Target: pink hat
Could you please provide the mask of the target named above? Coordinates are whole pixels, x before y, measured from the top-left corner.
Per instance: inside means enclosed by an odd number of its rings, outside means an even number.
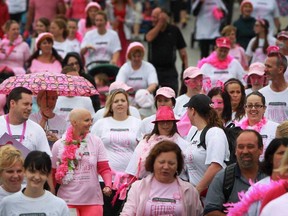
[[[175,93],[173,89],[169,87],[163,87],[159,88],[156,92],[156,94],[155,98],[160,95],[161,95],[167,98],[174,98],[176,97]]]
[[[111,94],[114,90],[121,89],[125,90],[127,92],[133,90],[133,88],[120,81],[116,81],[112,83],[111,83],[109,87],[109,94]]]
[[[130,44],[127,49],[126,55],[126,59],[127,59],[131,60],[131,56],[132,52],[136,50],[140,50],[143,54],[144,56],[145,49],[142,43],[138,42],[134,42],[130,43]]]
[[[254,62],[256,63],[251,64],[249,68],[248,76],[249,76],[253,74],[260,75],[258,76],[263,76],[265,74],[264,69],[265,71],[265,66],[264,64],[259,62]]]
[[[86,15],[88,11],[91,7],[95,7],[99,10],[102,10],[101,6],[96,2],[90,2],[90,4],[89,2],[85,8],[85,11]]]
[[[40,33],[36,39],[36,48],[38,49],[40,47],[40,43],[45,40],[49,38],[50,39],[53,41],[54,39],[53,35],[51,33],[47,32],[42,32],[44,33]]]
[[[242,13],[242,10],[245,4],[250,4],[253,10],[253,5],[251,1],[249,0],[244,0],[243,2],[242,0],[240,7]]]
[[[183,74],[183,78],[184,80],[188,78],[194,78],[200,75],[203,75],[203,72],[197,67],[191,67],[193,66],[189,67],[185,70]]]
[[[156,113],[156,117],[155,121],[152,121],[152,123],[155,123],[161,121],[174,121],[176,122],[180,120],[175,119],[174,113],[171,107],[167,106],[160,106],[157,111]]]
[[[148,90],[144,89],[140,89],[136,92],[135,96],[135,100],[136,104],[137,104],[142,108],[148,108],[153,106],[154,104],[154,100],[153,96]]]
[[[280,31],[282,32],[278,33],[277,38],[278,39],[282,38],[287,39],[288,39],[288,32],[286,31]]]
[[[231,47],[231,43],[229,38],[227,37],[221,37],[216,39],[216,43],[217,47],[222,47],[230,49]]]

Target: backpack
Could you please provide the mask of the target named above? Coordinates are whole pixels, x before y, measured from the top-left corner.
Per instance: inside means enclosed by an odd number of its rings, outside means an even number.
[[[236,144],[236,140],[239,134],[242,130],[240,127],[235,126],[235,124],[234,123],[230,123],[229,125],[224,128],[225,135],[226,135],[229,147],[230,155],[229,161],[226,161],[224,162],[228,165],[227,166],[236,162],[235,150]],[[203,129],[203,130],[200,135],[200,142],[197,146],[198,148],[202,146],[205,150],[207,149],[206,144],[205,138],[207,131],[211,128],[207,126]]]

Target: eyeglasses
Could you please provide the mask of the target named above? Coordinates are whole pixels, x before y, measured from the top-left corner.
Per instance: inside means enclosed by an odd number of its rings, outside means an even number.
[[[264,105],[256,104],[249,104],[244,106],[246,107],[244,108],[251,109],[254,107],[255,109],[259,109],[263,107],[264,107]]]

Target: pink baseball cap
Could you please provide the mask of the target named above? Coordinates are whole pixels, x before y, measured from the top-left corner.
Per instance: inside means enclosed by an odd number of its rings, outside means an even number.
[[[288,39],[288,32],[286,31],[280,31],[282,32],[278,33],[277,38],[278,39],[282,38],[287,39]]]
[[[227,37],[219,37],[221,38],[217,38],[216,41],[216,46],[218,47],[222,47],[230,49],[231,47],[231,43],[229,38]]]
[[[125,90],[126,92],[134,90],[133,89],[133,88],[120,81],[116,81],[112,83],[111,83],[109,87],[109,94],[111,94],[114,90],[121,89]]]
[[[127,49],[126,55],[126,59],[130,59],[129,60],[131,59],[131,55],[133,51],[138,50],[142,52],[144,56],[145,49],[142,43],[138,42],[133,42],[131,43],[130,43]]]
[[[85,8],[85,13],[89,12],[88,11],[91,7],[95,7],[99,10],[102,10],[101,6],[96,2],[90,2],[90,4],[89,2]]]
[[[39,47],[41,42],[49,38],[50,39],[53,41],[54,41],[54,38],[52,34],[48,32],[42,32],[44,33],[40,33],[36,39],[36,46],[38,50]]]
[[[248,75],[249,76],[253,74],[260,75],[258,76],[263,76],[265,74],[264,69],[265,71],[265,66],[264,64],[259,62],[254,62],[256,63],[251,64],[249,68]]]
[[[155,123],[161,121],[174,121],[176,122],[180,120],[175,119],[175,116],[173,111],[171,107],[167,106],[160,106],[157,111],[156,113],[156,117],[155,121],[152,121],[152,123]]]
[[[198,67],[194,67],[192,66],[190,67],[189,67],[184,71],[183,76],[183,80],[187,79],[188,78],[194,78],[200,75],[203,75],[203,73]]]
[[[249,0],[246,0],[242,1],[240,6],[241,12],[245,4],[250,4],[252,7],[253,10],[253,5],[251,1]]]
[[[157,96],[161,95],[167,98],[174,98],[176,97],[175,93],[173,89],[169,87],[163,87],[159,88],[156,92],[156,94],[155,98],[157,98]]]

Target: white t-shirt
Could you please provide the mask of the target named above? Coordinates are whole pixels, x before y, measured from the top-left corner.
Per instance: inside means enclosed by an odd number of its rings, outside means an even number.
[[[59,115],[67,121],[69,120],[69,114],[72,109],[79,108],[84,108],[88,110],[91,114],[92,117],[95,113],[94,110],[90,97],[77,96],[73,97],[59,96],[56,103],[55,107],[54,112]]]
[[[261,93],[265,96],[266,104],[267,108],[265,113],[265,117],[266,117],[270,120],[278,123],[282,123],[284,121],[288,119],[288,88],[281,92],[274,92],[271,88],[269,84],[268,86],[264,87],[258,91]]]
[[[52,118],[47,120],[46,126],[46,130],[52,132],[57,135],[58,139],[59,137],[60,139],[65,132],[68,126],[66,120],[57,114],[54,114],[56,115]],[[42,116],[40,112],[36,112],[38,113],[33,113],[29,116],[29,120],[30,119],[38,124],[40,124],[40,122],[42,118]]]
[[[229,161],[230,152],[229,151],[229,145],[225,133],[223,129],[217,127],[213,127],[208,130],[205,137],[206,145],[206,151],[202,146],[200,147],[196,146],[200,143],[200,135],[202,131],[197,131],[197,128],[194,126],[192,126],[186,138],[190,143],[184,152],[185,160],[186,167],[189,178],[189,182],[190,182],[195,186],[200,182],[209,166],[213,162],[219,164],[223,168],[227,167],[224,161]]]
[[[252,46],[254,42],[256,39],[256,37],[255,37],[250,40],[248,45],[246,49],[246,55],[250,57],[252,57],[251,62],[251,64],[257,62],[265,63],[265,60],[267,56],[267,54],[263,53],[264,40],[263,38],[259,38],[259,41],[258,46],[254,52],[252,50]],[[273,36],[268,36],[268,42],[269,46],[275,45],[276,42],[276,38],[272,37]]]
[[[125,172],[134,176],[137,176],[138,178],[142,178],[146,177],[149,173],[145,170],[145,162],[146,158],[149,154],[150,150],[159,142],[163,140],[169,140],[175,142],[181,149],[183,153],[188,146],[190,144],[179,135],[179,134],[175,133],[172,137],[155,135],[151,136],[148,142],[144,139],[140,141],[135,150],[127,167]]]
[[[25,147],[29,149],[30,151],[37,150],[45,152],[49,155],[51,156],[52,155],[50,149],[46,136],[46,134],[41,126],[29,119],[26,122],[26,129],[22,143]],[[18,141],[20,141],[24,125],[24,123],[23,123],[19,125],[11,125],[10,123],[11,134],[12,132],[12,137]],[[0,133],[0,137],[5,133],[9,134],[4,116],[0,116],[0,129],[1,127]]]
[[[7,0],[6,2],[8,6],[9,15],[10,14],[15,14],[25,12],[27,7],[27,1],[25,0]]]
[[[284,76],[287,83],[288,83],[288,68],[287,66],[285,73],[284,71]],[[288,62],[288,56],[285,56],[287,60]]]
[[[54,41],[53,44],[53,48],[55,48],[59,55],[64,59],[67,53],[70,52],[74,51],[73,49],[73,45],[67,40],[63,41],[65,42],[60,42]]]
[[[122,121],[116,121],[113,117],[109,117],[103,118],[97,121],[93,126],[91,130],[91,133],[99,137],[102,141],[106,149],[109,161],[109,164],[112,170],[119,172],[124,172],[136,147],[137,143],[136,138],[136,133],[140,125],[141,120],[138,119],[130,115],[126,120]]]
[[[180,195],[181,193],[180,188],[176,180],[171,183],[168,184],[162,183],[153,178],[151,184],[151,188],[148,199],[145,206],[145,211],[144,215],[167,215],[180,216],[182,215],[183,203],[183,198],[182,196],[182,200]]]
[[[0,215],[10,216],[27,215],[32,216],[36,215],[55,216],[69,216],[69,210],[64,200],[61,199],[55,196],[50,192],[45,190],[45,193],[41,196],[37,198],[32,198],[25,195],[20,191],[12,195],[5,197],[0,204]]]
[[[220,20],[218,20],[214,17],[212,12],[215,7],[223,9],[225,11],[227,11],[225,6],[221,0],[205,0],[202,4],[202,5],[196,20],[196,33],[195,38],[199,40],[200,39],[214,39],[220,36],[219,27],[220,29]],[[192,6],[192,10],[194,10],[198,4],[200,0],[196,0],[193,4]]]
[[[180,118],[186,113],[187,109],[187,107],[183,107],[183,105],[185,105],[190,100],[190,96],[189,98],[186,94],[183,94],[176,98],[176,104],[174,108],[174,114],[179,118]]]
[[[80,42],[76,39],[71,40],[67,39],[67,40],[71,45],[71,49],[72,47],[73,52],[76,52],[80,54]]]
[[[264,156],[265,152],[271,141],[275,138],[277,126],[279,125],[278,123],[268,120],[266,124],[261,128],[260,132],[259,132],[262,137],[263,141],[263,153],[260,157],[260,161],[262,161],[264,160]],[[248,125],[247,129],[253,129],[253,127],[249,127]]]
[[[209,77],[211,80],[212,87],[215,87],[217,81],[219,80],[224,83],[225,82],[229,79],[231,78],[235,78],[239,79],[244,85],[243,75],[244,77],[245,72],[238,60],[234,59],[233,59],[228,66],[228,68],[224,69],[219,69],[215,67],[208,63],[203,64],[201,68],[201,70],[203,73],[205,77]]]
[[[100,119],[102,119],[105,111],[105,108],[102,108],[98,110],[93,116],[93,124],[94,124]],[[141,119],[140,113],[139,113],[138,109],[132,106],[129,106],[129,110],[132,117],[133,116],[139,119]]]
[[[7,192],[1,185],[0,188],[0,203],[4,197],[14,194],[15,193]],[[21,191],[24,187],[24,184],[23,186],[22,184],[20,189]]]
[[[120,40],[117,33],[113,30],[107,29],[107,32],[103,35],[98,34],[98,30],[94,30],[88,31],[85,35],[81,44],[81,49],[89,45],[89,46],[93,46],[96,50],[90,49],[89,49],[87,53],[85,55],[85,59],[86,65],[87,65],[92,62],[97,61],[106,61],[110,62],[114,53],[121,50],[121,47]]]
[[[288,193],[285,193],[285,194],[269,202],[263,209],[260,215],[261,216],[286,216],[287,214],[287,209],[288,197]]]
[[[133,69],[130,61],[128,61],[120,68],[118,73],[116,77],[116,81],[121,81],[125,83],[129,86],[132,87],[135,92],[140,89],[147,89],[149,85],[154,84],[158,84],[158,80],[156,70],[154,66],[150,63],[145,61],[142,61],[141,67],[137,70]]]
[[[269,34],[272,35],[274,34],[276,29],[275,30],[274,18],[279,18],[280,16],[280,14],[278,6],[276,1],[274,0],[268,0],[270,1],[264,0],[250,0],[253,5],[253,10],[251,15],[256,19],[262,18],[260,19],[266,19],[269,23]]]
[[[139,129],[137,133],[137,139],[138,141],[142,140],[144,136],[151,133],[153,129],[155,124],[151,122],[156,120],[156,114],[154,114],[146,118],[144,118],[141,122]]]

